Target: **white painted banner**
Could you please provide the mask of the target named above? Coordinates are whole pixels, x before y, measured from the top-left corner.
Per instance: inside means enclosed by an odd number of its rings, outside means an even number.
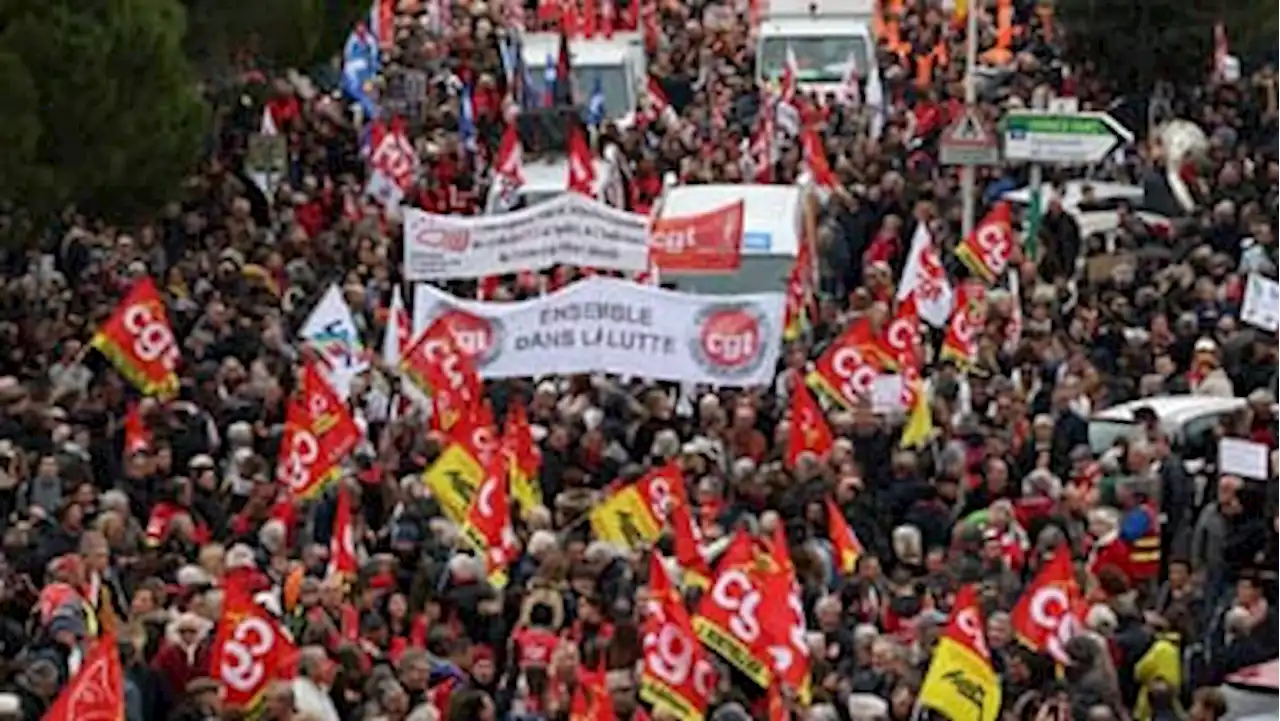
[[[785,297],[780,293],[710,296],[682,293],[612,278],[593,277],[545,296],[520,302],[490,302],[462,300],[424,283],[416,286],[413,318],[415,335],[443,316],[462,347],[474,357],[480,375],[487,379],[583,374],[599,372],[661,380],[729,386],[760,386],[772,381],[780,350]]]
[[[1241,320],[1264,330],[1275,333],[1280,325],[1280,284],[1253,272],[1248,278],[1241,311]]]
[[[404,272],[407,281],[477,278],[544,269],[559,265],[638,273],[648,269],[648,216],[623,211],[576,193],[566,193],[534,206],[508,213],[475,217],[436,215],[412,207],[404,210]]]

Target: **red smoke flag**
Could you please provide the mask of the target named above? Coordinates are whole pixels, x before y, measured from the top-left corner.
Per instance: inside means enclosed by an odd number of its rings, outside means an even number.
[[[330,556],[328,574],[333,577],[353,578],[358,570],[358,562],[355,549],[353,520],[350,499],[350,493],[345,484],[339,484],[330,543]]]
[[[568,141],[568,190],[590,197],[594,197],[596,180],[592,154],[583,129],[580,123],[575,122],[571,125]]]
[[[1064,543],[1054,554],[1053,558],[1040,569],[1030,585],[1025,588],[1011,614],[1011,623],[1015,636],[1026,646],[1036,652],[1047,652],[1060,662],[1066,663],[1065,644],[1076,632],[1078,623],[1073,613],[1081,598],[1069,550]]]
[[[125,719],[123,673],[115,635],[104,634],[89,648],[78,671],[68,681],[43,717],[43,721],[116,721]]]
[[[969,235],[965,237],[955,251],[956,256],[977,277],[988,283],[1003,275],[1014,252],[1015,244],[1011,222],[1011,211],[1008,202],[999,202],[977,225]]]
[[[802,453],[812,453],[820,460],[825,459],[833,446],[833,436],[821,407],[797,375],[797,381],[793,386],[790,413],[790,429],[785,459],[787,468],[795,469]]]
[[[658,554],[653,552],[650,559],[649,587],[650,591],[648,604],[643,611],[642,631],[644,652],[639,697],[655,709],[679,719],[702,719],[716,686],[716,673],[706,650],[698,641],[683,601],[674,587]]]
[[[221,683],[223,690],[223,701],[226,706],[251,712],[259,705],[266,690],[272,682],[286,678],[286,672],[297,659],[297,647],[280,624],[244,592],[234,590],[226,595],[223,605],[223,611],[210,652],[210,675]]]
[[[825,502],[828,519],[828,535],[836,551],[838,567],[841,573],[847,576],[851,575],[856,571],[858,560],[864,552],[862,544],[844,517],[840,509],[828,495]]]
[[[321,492],[327,484],[339,475],[342,463],[359,442],[360,432],[349,410],[323,376],[315,361],[310,359],[304,362],[299,389],[287,403],[284,432],[281,441],[277,465],[277,479],[288,487],[296,498],[310,498]]]
[[[172,398],[180,388],[176,370],[181,359],[181,351],[175,341],[160,294],[151,278],[145,275],[136,281],[128,293],[92,339],[90,345],[108,358],[119,372],[144,394],[165,398]]]
[[[152,447],[153,436],[141,413],[139,404],[135,402],[130,402],[127,407],[124,423],[124,448],[126,457],[136,454],[149,452]]]

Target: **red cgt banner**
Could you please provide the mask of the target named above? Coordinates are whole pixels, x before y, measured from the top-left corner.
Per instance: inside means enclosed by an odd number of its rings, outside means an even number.
[[[655,219],[649,232],[651,263],[664,272],[715,274],[735,271],[741,266],[741,246],[744,218],[744,203],[739,201],[720,208],[697,214]]]

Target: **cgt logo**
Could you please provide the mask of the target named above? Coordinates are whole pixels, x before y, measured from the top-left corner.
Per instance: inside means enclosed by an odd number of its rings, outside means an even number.
[[[448,309],[439,317],[445,327],[449,330],[460,349],[473,359],[477,366],[484,365],[492,359],[498,348],[500,337],[500,327],[496,322],[459,309]]]
[[[414,236],[415,243],[422,247],[448,252],[459,253],[468,250],[470,242],[470,235],[468,230],[448,229],[421,229]]]
[[[696,321],[698,332],[694,344],[694,357],[708,369],[722,375],[735,376],[749,375],[758,368],[764,357],[764,339],[770,336],[766,321],[755,307],[746,304],[713,306],[705,310]]]

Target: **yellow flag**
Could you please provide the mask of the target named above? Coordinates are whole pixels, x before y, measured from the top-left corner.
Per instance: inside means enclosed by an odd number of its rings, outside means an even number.
[[[439,503],[444,514],[455,523],[461,525],[465,522],[467,513],[476,491],[484,480],[484,470],[478,461],[460,443],[450,443],[435,462],[424,472],[423,481]]]
[[[650,507],[641,496],[635,485],[630,485],[614,493],[590,513],[590,521],[596,537],[611,543],[633,548],[642,543],[653,543],[662,533],[662,524],[654,515]]]
[[[513,461],[510,470],[510,487],[513,498],[523,512],[526,513],[535,507],[542,505],[541,488],[536,478],[521,471],[517,463]]]
[[[967,19],[967,15],[968,4],[967,0],[955,0],[953,11],[953,20],[958,23]]]
[[[939,711],[951,721],[996,721],[1001,708],[1001,685],[991,665],[971,649],[949,637],[944,636],[938,642],[918,698],[920,706]]]
[[[933,431],[932,411],[922,382],[917,382],[915,390],[915,401],[905,424],[900,441],[900,447],[905,448],[920,447],[927,443]]]

